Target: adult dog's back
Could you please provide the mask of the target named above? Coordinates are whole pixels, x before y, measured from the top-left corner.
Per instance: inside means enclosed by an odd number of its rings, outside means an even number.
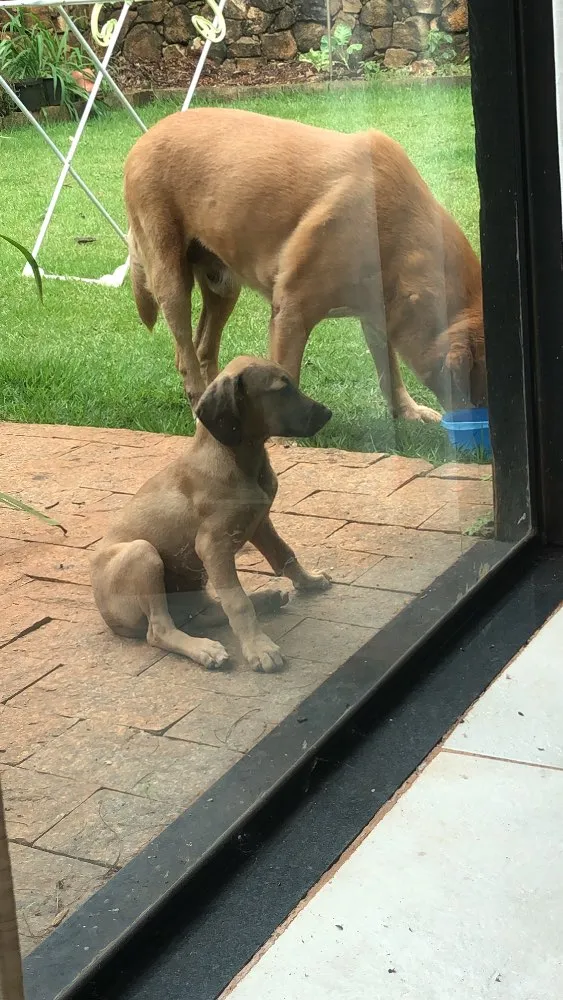
[[[444,398],[450,367],[471,397],[484,395],[484,370],[480,265],[461,229],[436,200],[400,145],[378,131],[348,134],[236,110],[200,109],[167,117],[142,136],[129,155],[125,170],[125,196],[129,218],[133,289],[140,315],[151,328],[160,305],[177,342],[177,362],[192,402],[215,375],[221,332],[243,284],[260,291],[272,304],[271,353],[298,381],[303,352],[310,330],[329,314],[359,316],[393,413],[417,419],[435,419],[438,414],[413,402],[402,384],[395,352],[399,352],[418,375]],[[203,311],[193,344],[188,304],[195,276],[202,288]]]

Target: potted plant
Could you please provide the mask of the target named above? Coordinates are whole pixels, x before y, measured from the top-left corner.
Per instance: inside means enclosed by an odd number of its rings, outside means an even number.
[[[20,99],[29,111],[38,111],[45,106],[60,105],[65,106],[74,118],[77,114],[77,104],[84,99],[91,86],[82,86],[92,79],[92,70],[85,64],[83,50],[79,47],[69,45],[69,30],[67,26],[60,34],[33,14],[25,13],[19,7],[8,19],[2,27],[0,35],[0,72],[11,84]]]

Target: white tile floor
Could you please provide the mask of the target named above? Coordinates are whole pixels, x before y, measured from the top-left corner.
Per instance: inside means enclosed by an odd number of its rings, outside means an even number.
[[[425,769],[358,846],[229,993],[231,1000],[443,1000],[553,1000],[563,994],[563,611],[562,607],[476,704]]]

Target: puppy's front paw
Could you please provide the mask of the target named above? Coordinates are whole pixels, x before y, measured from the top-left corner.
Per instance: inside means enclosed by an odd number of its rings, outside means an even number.
[[[332,582],[330,575],[323,571],[318,573],[304,573],[301,579],[295,582],[295,587],[297,591],[306,592],[321,592],[326,590],[331,586]]]
[[[245,659],[254,670],[267,673],[275,672],[283,666],[283,656],[278,646],[267,635],[263,634],[257,637],[252,641],[243,645],[243,654]]]
[[[229,659],[229,655],[225,648],[219,642],[209,639],[203,639],[199,640],[194,640],[194,644],[190,651],[190,657],[198,662],[205,668],[209,670],[221,669]]]

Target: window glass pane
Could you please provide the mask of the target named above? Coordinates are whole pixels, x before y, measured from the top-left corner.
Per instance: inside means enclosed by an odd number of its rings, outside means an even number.
[[[0,155],[6,234],[35,251],[44,273],[42,305],[15,246],[3,248],[0,490],[43,513],[42,520],[6,500],[0,512],[0,579],[3,585],[0,666],[0,763],[24,951],[31,951],[144,849],[192,806],[189,846],[201,851],[201,804],[216,802],[215,837],[239,815],[222,816],[215,783],[237,793],[241,814],[311,746],[299,727],[307,722],[315,739],[391,667],[376,640],[383,628],[399,659],[531,531],[528,505],[500,521],[495,502],[528,467],[526,440],[516,442],[516,467],[494,466],[493,445],[507,434],[487,393],[487,375],[502,387],[502,371],[487,372],[488,327],[483,319],[479,201],[466,2],[373,0],[290,4],[228,0],[225,38],[212,46],[189,112],[178,115],[202,49],[186,5],[140,4],[110,65],[149,132],[139,140],[140,125],[104,83],[82,136],[77,121],[92,83],[92,56],[74,59],[50,102],[64,107],[46,117],[47,138],[65,157],[76,144],[73,169],[102,203],[110,221],[70,174],[63,178],[51,220],[49,206],[62,167],[55,153],[5,97]],[[21,75],[14,60],[42,39],[65,38],[55,21],[24,22],[16,15],[2,37],[7,84],[26,107],[34,100],[23,80],[34,75],[44,91],[42,67]],[[335,681],[364,647],[362,680],[341,700]],[[518,390],[510,404],[521,417],[525,400]]]

